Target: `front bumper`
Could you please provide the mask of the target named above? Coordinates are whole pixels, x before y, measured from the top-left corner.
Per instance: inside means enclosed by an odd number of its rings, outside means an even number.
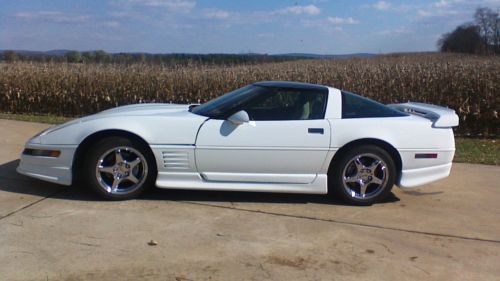
[[[22,154],[21,156],[20,163],[17,169],[18,173],[42,180],[68,186],[72,184],[72,167],[73,159],[77,146],[65,145],[44,145],[28,143],[24,148],[31,149],[56,150],[61,151],[59,157],[53,157],[35,156]]]

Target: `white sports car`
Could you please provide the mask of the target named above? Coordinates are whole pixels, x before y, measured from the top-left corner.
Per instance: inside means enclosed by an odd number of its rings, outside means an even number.
[[[22,174],[64,185],[83,183],[107,199],[128,199],[136,197],[154,183],[158,188],[324,194],[333,193],[349,203],[361,205],[374,203],[384,199],[395,184],[402,188],[409,188],[432,182],[449,176],[455,149],[453,127],[458,125],[458,117],[453,110],[428,104],[412,103],[384,105],[363,97],[327,86],[290,82],[260,82],[236,90],[201,105],[141,104],[118,107],[47,129],[27,141],[17,172]]]

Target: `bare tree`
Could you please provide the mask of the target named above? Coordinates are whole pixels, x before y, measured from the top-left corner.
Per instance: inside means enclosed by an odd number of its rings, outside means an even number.
[[[496,15],[492,21],[491,20],[493,35],[493,40],[495,51],[495,53],[500,53],[500,21],[499,12],[497,9]]]
[[[498,9],[496,12],[489,8],[483,7],[477,9],[474,15],[474,23],[464,24],[458,27],[452,32],[442,35],[437,44],[441,52],[460,52],[482,54],[500,54],[500,21]]]
[[[472,53],[482,53],[482,39],[480,33],[479,27],[475,25],[471,24],[465,24],[456,28],[453,32],[445,34],[440,38],[438,42],[438,46],[441,52],[449,52]]]
[[[485,50],[487,52],[498,52],[500,35],[499,32],[499,16],[498,12],[496,12],[489,8],[482,7],[477,9],[474,16],[476,24],[479,28]]]

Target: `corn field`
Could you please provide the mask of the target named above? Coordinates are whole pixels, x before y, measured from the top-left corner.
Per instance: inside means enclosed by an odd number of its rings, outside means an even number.
[[[46,114],[73,117],[89,114],[120,105],[148,102],[186,103],[204,102],[234,89],[256,81],[267,80],[299,81],[329,85],[360,94],[384,103],[415,101],[447,106],[456,110],[460,117],[460,125],[456,132],[462,135],[498,136],[500,124],[498,113],[500,106],[500,58],[441,54],[415,54],[411,55],[394,55],[363,59],[354,58],[350,59],[310,60],[248,65],[221,66],[193,64],[179,67],[141,64],[122,65],[102,64],[32,63],[28,62],[0,63],[0,112],[23,114]]]

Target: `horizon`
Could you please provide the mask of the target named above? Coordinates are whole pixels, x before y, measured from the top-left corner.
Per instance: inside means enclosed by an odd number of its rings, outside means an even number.
[[[0,52],[13,51],[17,53],[22,52],[28,52],[44,54],[55,52],[70,52],[75,51],[81,53],[95,52],[100,51],[104,51],[109,54],[134,54],[157,55],[255,55],[259,56],[260,55],[264,56],[267,55],[271,56],[288,55],[303,55],[326,56],[338,56],[361,55],[386,55],[402,53],[402,54],[423,53],[433,53],[438,51],[411,52],[403,52],[381,53],[363,53],[365,52],[357,53],[304,53],[300,52],[278,53],[219,53],[215,52],[205,53],[174,52],[157,53],[151,52],[143,52],[139,51],[135,52],[108,52],[104,50],[99,49],[91,50],[83,50],[61,49],[38,50],[18,49],[0,49]]]
[[[269,3],[260,0],[251,2],[179,0],[143,0],[73,1],[69,3],[61,0],[47,2],[22,0],[16,1],[0,0],[0,50],[47,52],[57,50],[73,50],[81,52],[103,50],[109,53],[188,54],[262,54],[274,55],[295,53],[321,55],[377,54],[427,52],[436,52],[436,42],[442,34],[452,31],[458,25],[472,21],[475,9],[481,6],[500,9],[500,0],[427,0],[418,2],[405,0],[383,1],[335,1],[321,0],[299,1],[273,1]]]

